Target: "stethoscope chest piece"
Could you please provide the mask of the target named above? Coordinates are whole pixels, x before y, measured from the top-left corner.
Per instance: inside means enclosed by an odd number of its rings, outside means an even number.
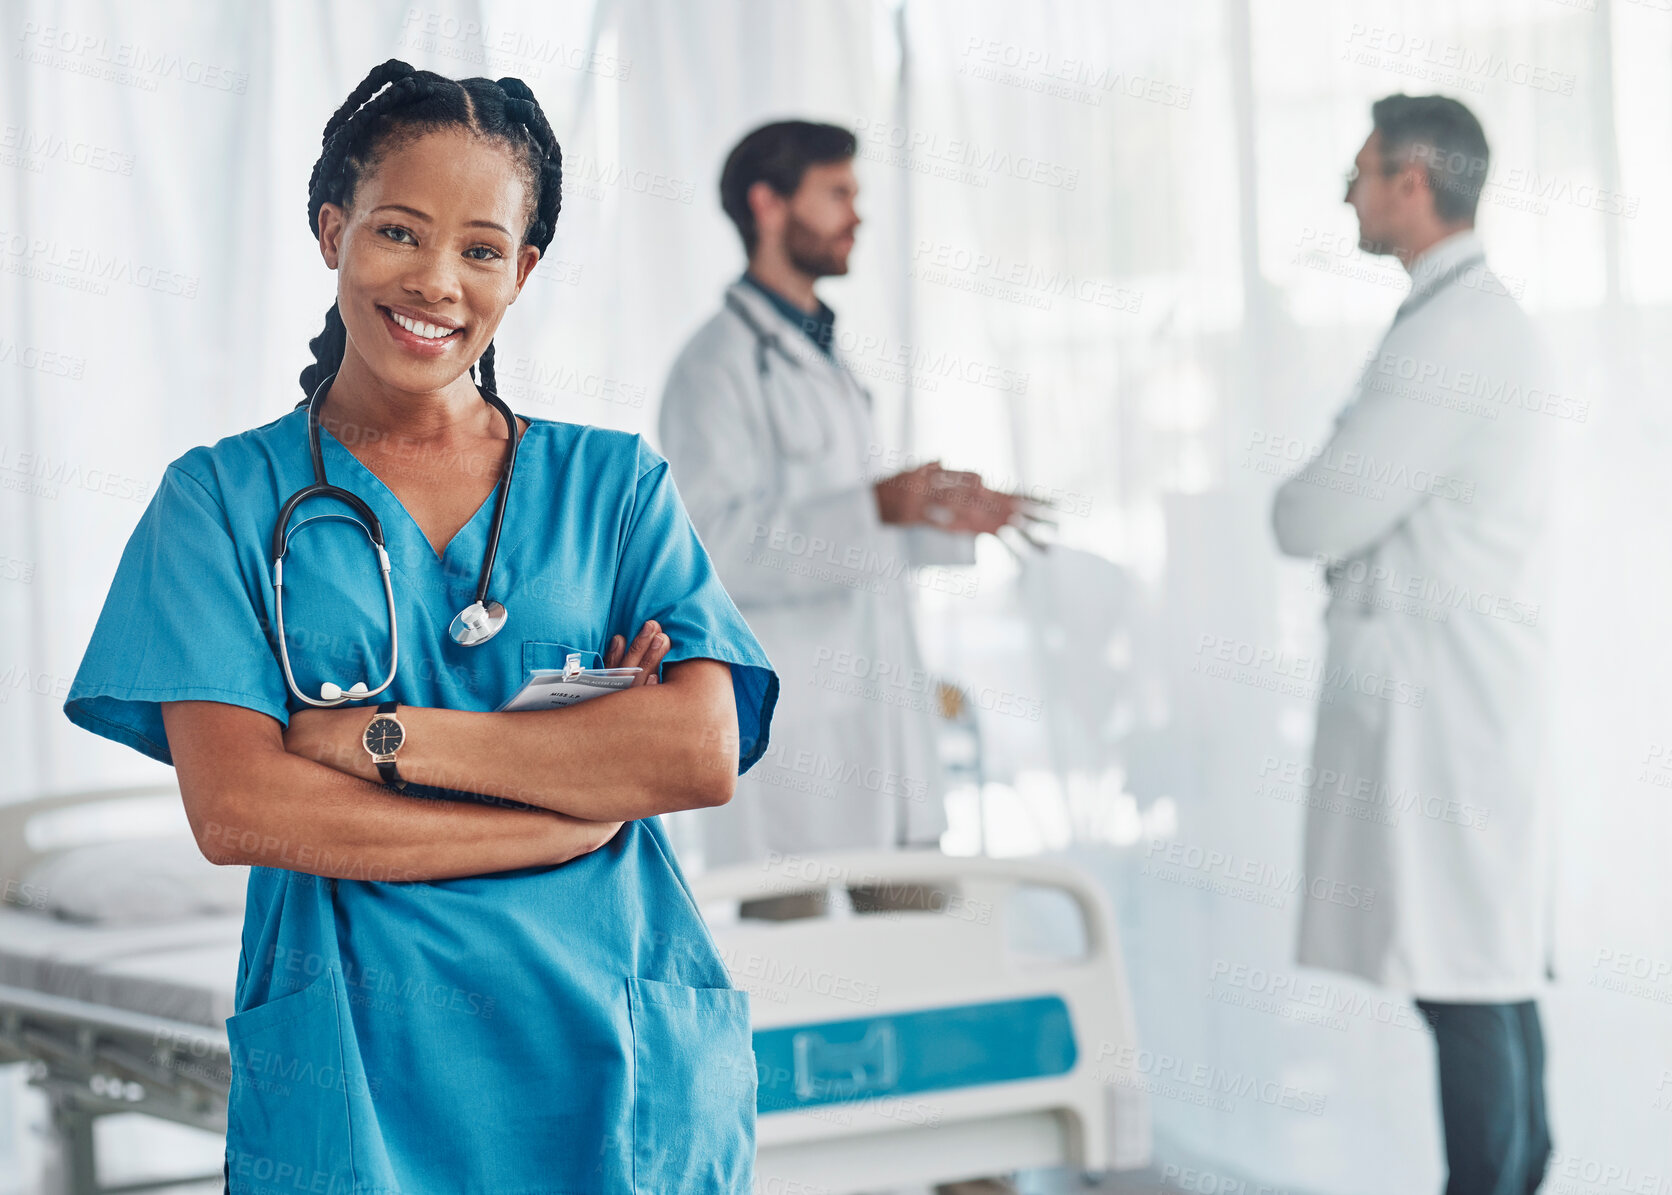
[[[464,646],[475,646],[493,638],[503,627],[507,619],[507,612],[504,606],[496,600],[488,599],[485,603],[481,601],[474,602],[455,616],[450,625],[449,632],[455,642]]]
[[[354,493],[327,483],[320,430],[321,401],[335,375],[322,378],[308,401],[308,444],[314,472],[314,483],[295,492],[282,504],[273,533],[272,571],[279,657],[288,689],[300,702],[312,707],[334,707],[346,701],[365,700],[382,694],[394,681],[399,657],[395,598],[391,578],[391,566],[381,525],[373,509]],[[323,682],[317,699],[301,691],[292,671],[285,634],[283,573],[290,532],[289,517],[301,502],[316,497],[330,497],[349,505],[361,517],[355,520],[339,514],[318,516],[314,518],[342,518],[362,527],[377,554],[389,619],[389,666],[386,678],[374,689],[364,680],[346,688],[335,682]],[[493,516],[476,591],[476,600],[453,618],[449,632],[456,643],[472,647],[495,637],[508,618],[506,608],[488,594],[520,439],[517,417],[498,396],[477,386],[484,401],[498,410],[507,425],[508,439]]]

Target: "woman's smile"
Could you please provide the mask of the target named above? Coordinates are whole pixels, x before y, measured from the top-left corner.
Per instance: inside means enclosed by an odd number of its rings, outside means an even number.
[[[419,318],[408,311],[398,311],[383,305],[377,305],[383,323],[396,343],[408,351],[423,357],[438,357],[449,352],[454,344],[464,339],[465,329],[436,321],[438,317]]]

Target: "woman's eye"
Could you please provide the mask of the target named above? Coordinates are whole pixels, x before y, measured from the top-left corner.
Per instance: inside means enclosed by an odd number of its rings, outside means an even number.
[[[411,231],[402,226],[383,226],[378,229],[378,233],[397,243],[408,244],[417,244],[416,240]],[[488,261],[500,259],[504,255],[490,246],[479,245],[465,251],[467,255],[481,253],[487,256],[473,256],[471,260]]]

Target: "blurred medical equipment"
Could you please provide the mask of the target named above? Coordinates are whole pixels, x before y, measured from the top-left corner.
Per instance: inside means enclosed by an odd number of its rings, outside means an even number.
[[[272,551],[275,610],[280,658],[287,686],[299,700],[310,706],[329,707],[378,695],[392,684],[398,664],[396,611],[382,525],[368,503],[350,491],[328,483],[323,458],[319,418],[333,373],[321,381],[308,401],[308,437],[315,482],[294,493],[283,503],[273,533]],[[302,693],[292,674],[284,631],[283,594],[283,562],[293,531],[321,519],[335,519],[360,525],[377,553],[389,613],[390,659],[388,674],[376,689],[369,689],[363,680],[346,690],[332,681],[322,684],[319,699]],[[508,439],[491,528],[484,555],[474,603],[456,614],[448,630],[455,642],[465,646],[475,646],[492,638],[503,626],[507,617],[504,605],[487,597],[520,439],[516,417],[498,395],[478,387],[483,399],[498,410],[508,426]],[[287,527],[295,507],[314,497],[327,497],[343,502],[360,515],[364,523],[343,514],[316,515],[303,520],[293,528]]]
[[[756,1190],[858,1192],[900,1184],[948,1182],[1027,1168],[1061,1166],[1094,1172],[1146,1165],[1150,1149],[1149,1112],[1123,963],[1107,895],[1076,869],[1040,859],[952,858],[930,850],[800,856],[709,872],[691,881],[735,984],[750,991],[758,1086]],[[826,889],[832,885],[937,893],[939,907],[781,921],[721,921],[717,904]],[[1021,950],[1017,943],[1042,936],[1029,917],[1064,922],[1075,951]]]
[[[938,725],[936,739],[938,756],[949,789],[967,788],[975,795],[978,853],[984,855],[992,854],[992,844],[989,839],[985,795],[986,772],[980,723],[976,709],[967,690],[943,678],[936,686],[935,707],[941,721]]]

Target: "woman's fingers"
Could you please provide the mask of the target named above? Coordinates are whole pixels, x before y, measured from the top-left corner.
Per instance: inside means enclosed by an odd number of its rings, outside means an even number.
[[[640,668],[642,673],[634,681],[635,685],[658,684],[657,672],[671,645],[671,640],[656,620],[647,620],[630,644],[626,643],[622,635],[616,635],[610,640],[604,656],[604,666],[610,668]]]
[[[660,630],[660,625],[653,620],[647,620],[629,647],[621,667],[642,667],[642,661]]]
[[[625,669],[641,669],[650,650],[655,644],[655,638],[662,630],[662,625],[650,617],[627,647],[627,653],[619,666]],[[644,684],[644,674],[639,674],[639,679],[635,680],[635,684]]]
[[[645,670],[640,676],[645,685],[658,683],[659,667],[671,647],[671,639],[667,634],[659,632],[653,638],[650,646],[640,666]]]
[[[635,684],[645,684],[654,673],[667,649],[668,639],[661,631],[660,624],[653,620],[647,620],[627,650],[621,666],[626,667],[636,667],[642,670],[640,676],[635,680]]]

